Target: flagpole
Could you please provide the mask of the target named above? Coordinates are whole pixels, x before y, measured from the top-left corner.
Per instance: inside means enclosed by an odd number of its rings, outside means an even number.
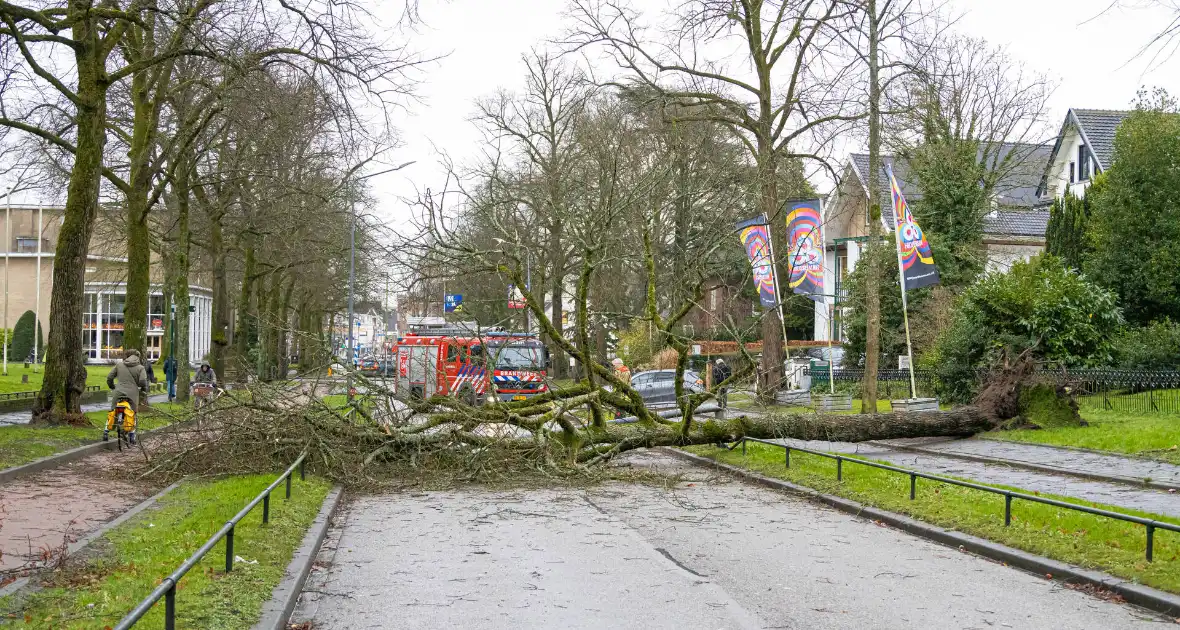
[[[901,237],[898,222],[898,211],[896,205],[896,198],[891,189],[891,203],[893,207],[893,230],[895,237],[895,248],[897,256],[903,311],[903,319],[906,337],[907,353],[909,360],[909,366],[911,389],[911,399],[916,399],[916,384],[910,329],[908,319],[908,303],[906,293],[906,286],[901,251]],[[895,181],[890,171],[891,188]]]
[[[831,310],[827,310],[829,331],[828,336],[828,354],[830,394],[834,396],[834,362],[833,339],[835,333],[834,326],[834,316],[837,296],[833,291],[833,301]],[[826,267],[826,231],[824,227],[826,219],[824,204],[821,197],[819,205],[820,222],[819,226],[820,234],[821,269]],[[830,286],[835,290],[835,277],[830,280]],[[834,259],[837,254],[833,251]]]

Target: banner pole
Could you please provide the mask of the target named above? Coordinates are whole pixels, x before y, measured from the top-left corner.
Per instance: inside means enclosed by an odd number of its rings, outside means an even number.
[[[827,311],[828,319],[828,353],[829,374],[830,394],[834,396],[834,361],[833,338],[836,333],[834,325],[834,317],[837,297],[835,290],[835,279],[833,276],[828,283],[833,289],[833,297],[832,308]],[[826,232],[825,228],[826,218],[824,203],[822,197],[819,204],[820,221],[819,228],[820,232],[821,268],[827,267],[826,262],[827,251],[826,246]],[[833,249],[833,257],[836,258],[836,253]],[[830,268],[834,271],[835,265]]]
[[[900,232],[898,225],[898,213],[896,205],[896,198],[891,189],[891,204],[893,208],[893,230],[895,237],[895,248],[897,256],[903,311],[903,320],[905,330],[911,389],[911,399],[916,399],[916,384],[910,329],[908,319],[908,305],[904,269],[902,264]],[[892,188],[894,179],[891,172],[889,173]]]

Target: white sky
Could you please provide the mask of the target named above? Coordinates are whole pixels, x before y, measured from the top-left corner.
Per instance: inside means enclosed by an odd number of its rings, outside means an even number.
[[[417,90],[421,100],[396,118],[404,143],[387,161],[394,163],[417,159],[415,164],[396,174],[374,178],[371,184],[381,207],[378,212],[394,221],[403,220],[409,211],[400,197],[412,196],[415,190],[430,187],[437,191],[443,185],[443,170],[438,166],[439,150],[460,162],[474,158],[480,137],[468,119],[474,110],[473,101],[502,87],[516,90],[522,85],[523,67],[520,56],[563,31],[563,0],[449,0],[423,0],[422,14],[425,24],[415,39],[419,48],[431,54],[449,54],[426,72],[426,82]],[[1054,121],[1061,121],[1069,107],[1127,109],[1141,86],[1164,86],[1174,95],[1180,95],[1180,54],[1149,71],[1147,60],[1133,58],[1158,26],[1167,22],[1167,12],[1157,8],[1115,8],[1103,14],[1112,0],[949,0],[950,13],[961,16],[954,29],[1004,47],[1030,70],[1046,73],[1057,87],[1048,105]],[[635,0],[636,4],[664,7],[664,0]],[[1151,0],[1130,0],[1148,6]]]

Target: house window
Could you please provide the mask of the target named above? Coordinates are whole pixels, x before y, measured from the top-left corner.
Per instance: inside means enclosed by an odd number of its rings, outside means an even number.
[[[1069,182],[1074,184],[1075,180],[1075,163],[1070,161],[1069,168]]]
[[[32,237],[18,237],[16,240],[16,251],[19,253],[35,253],[37,250],[37,239]]]
[[[1078,147],[1078,180],[1083,182],[1089,180],[1090,163],[1085,144]]]

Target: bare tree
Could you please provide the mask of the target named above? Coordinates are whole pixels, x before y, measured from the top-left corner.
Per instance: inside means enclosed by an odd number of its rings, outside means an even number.
[[[841,44],[837,26],[851,11],[841,0],[703,0],[683,3],[669,19],[666,38],[649,39],[643,16],[623,3],[599,0],[575,0],[571,8],[577,25],[565,39],[572,50],[602,47],[625,72],[626,80],[685,107],[675,119],[682,121],[704,120],[724,125],[744,144],[758,173],[755,209],[775,221],[782,215],[777,173],[780,163],[789,159],[825,160],[824,151],[833,136],[863,116],[851,90],[854,66],[830,54]],[[768,396],[778,389],[783,377],[784,342],[781,319],[772,311],[762,320],[763,349],[759,391]],[[742,51],[728,61],[712,61],[708,52],[729,48]]]

